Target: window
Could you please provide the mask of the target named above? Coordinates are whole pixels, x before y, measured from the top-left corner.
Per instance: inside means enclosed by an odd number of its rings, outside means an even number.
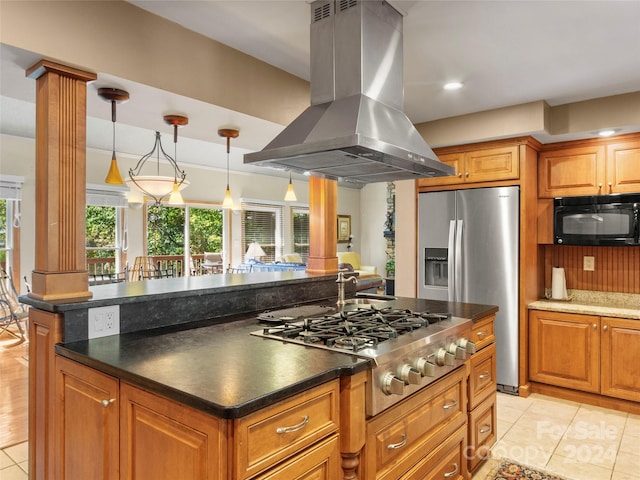
[[[301,255],[303,262],[306,262],[309,255],[309,213],[308,208],[296,208],[292,208],[293,251]]]
[[[246,252],[250,243],[257,242],[262,248],[266,255],[259,259],[264,262],[272,262],[280,259],[283,253],[283,207],[280,205],[266,204],[251,202],[242,202],[242,251]]]
[[[22,185],[24,181],[23,177],[3,175],[0,178],[0,265],[8,272],[12,272],[14,279],[14,283],[19,284],[16,281],[20,274],[19,269],[19,259],[17,255],[19,252],[19,247],[16,243],[20,226],[21,216],[21,193]]]
[[[194,275],[199,271],[197,262],[202,261],[205,252],[223,252],[223,211],[218,207],[196,204],[177,207],[152,204],[148,204],[146,212],[147,257],[166,257],[161,260],[178,275],[188,274],[181,266],[183,261],[190,266],[189,273]]]
[[[113,274],[123,271],[126,260],[125,254],[127,246],[126,211],[127,201],[126,194],[127,190],[122,188],[99,185],[87,185],[86,223],[85,228],[87,268],[91,277],[106,274]]]

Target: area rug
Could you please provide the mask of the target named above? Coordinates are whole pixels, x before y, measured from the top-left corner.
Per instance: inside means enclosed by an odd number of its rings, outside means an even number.
[[[508,459],[498,458],[493,460],[493,466],[485,478],[485,480],[570,480],[568,478],[544,471],[538,467],[530,467]]]

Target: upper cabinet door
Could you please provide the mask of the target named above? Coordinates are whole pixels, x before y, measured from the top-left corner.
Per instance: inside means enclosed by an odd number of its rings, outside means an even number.
[[[430,178],[423,178],[418,180],[419,185],[430,186],[459,184],[464,182],[463,172],[464,170],[464,153],[453,153],[447,154],[438,155],[439,160],[443,163],[454,167],[455,171],[454,175]]]
[[[605,146],[594,145],[590,146],[570,148],[564,148],[553,151],[547,151],[539,153],[538,174],[538,192],[540,198],[549,198],[565,196],[591,195],[604,193],[605,169]]]
[[[465,155],[465,170],[463,174],[466,182],[483,182],[515,179],[519,179],[519,167],[518,146],[510,146],[467,152]]]
[[[613,144],[607,147],[607,193],[613,193],[636,192],[640,191],[640,140]]]

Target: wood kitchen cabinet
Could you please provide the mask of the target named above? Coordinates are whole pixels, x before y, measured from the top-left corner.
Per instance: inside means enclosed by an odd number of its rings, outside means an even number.
[[[534,310],[530,310],[530,372],[531,380],[547,384],[594,393],[625,400],[640,401],[640,365],[636,356],[640,349],[640,322],[636,320]]]
[[[640,351],[640,321],[628,319],[601,317],[601,326],[602,330],[601,339],[602,358],[601,369],[601,394],[610,396],[640,402],[640,360],[638,356]]]
[[[120,391],[120,443],[121,459],[120,480],[143,480],[147,479],[162,480],[188,479],[193,480],[213,480],[226,479],[227,464],[226,459],[226,421],[123,382]]]
[[[460,430],[462,435],[449,446],[457,452],[461,443],[466,446],[466,369],[461,367],[413,395],[403,402],[392,407],[369,420],[366,429],[366,438],[360,478],[364,480],[396,480],[402,478],[434,478],[430,472],[427,476],[411,474],[417,470],[423,471],[427,465],[431,468],[441,464],[442,456],[440,447]],[[463,456],[457,457],[457,472],[446,478],[466,478],[466,467],[461,463]],[[447,455],[441,468],[445,472],[455,472],[455,468]]]
[[[119,416],[118,381],[114,378],[62,357],[56,357],[56,388],[59,401],[56,419],[57,424],[58,448],[56,463],[57,480],[70,480],[81,479],[110,480],[118,478],[119,464]]]
[[[565,196],[594,195],[640,191],[640,138],[637,134],[621,137],[612,141],[597,140],[581,142],[570,142],[548,145],[539,153],[538,172],[538,193],[540,198],[551,198]]]
[[[440,153],[436,152],[440,161],[456,168],[453,176],[419,179],[418,186],[455,185],[470,183],[517,179],[519,178],[519,163],[518,146],[513,145],[462,152],[450,153]]]
[[[468,389],[468,419],[467,426],[468,446],[465,452],[468,472],[474,472],[489,456],[489,451],[497,439],[496,434],[496,396],[497,388],[496,365],[496,348],[494,332],[495,315],[474,322],[471,339],[476,344],[476,353],[471,356],[467,362],[469,366]]]

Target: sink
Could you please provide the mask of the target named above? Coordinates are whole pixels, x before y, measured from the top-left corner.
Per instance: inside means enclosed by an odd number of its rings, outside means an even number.
[[[390,302],[393,299],[385,298],[386,299],[378,298],[368,298],[353,298],[345,299],[344,308],[354,307],[355,308],[372,308],[373,306]]]

